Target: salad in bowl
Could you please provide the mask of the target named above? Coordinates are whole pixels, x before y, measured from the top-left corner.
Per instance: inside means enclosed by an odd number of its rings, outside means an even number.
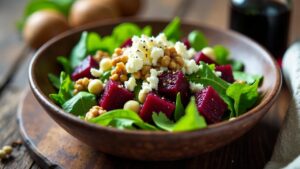
[[[243,71],[243,64],[237,60],[231,60],[230,51],[222,44],[210,46],[204,34],[199,30],[192,31],[185,37],[181,37],[180,18],[174,18],[159,34],[153,35],[151,25],[141,28],[133,23],[122,23],[115,27],[111,35],[103,37],[94,32],[83,32],[80,39],[71,52],[69,57],[61,56],[57,58],[63,70],[58,76],[49,72],[49,80],[57,90],[57,93],[50,94],[50,98],[66,112],[90,123],[126,130],[160,130],[172,132],[196,130],[207,127],[207,125],[216,123],[226,120],[232,120],[252,108],[258,103],[260,96],[258,89],[263,76],[249,74]]]

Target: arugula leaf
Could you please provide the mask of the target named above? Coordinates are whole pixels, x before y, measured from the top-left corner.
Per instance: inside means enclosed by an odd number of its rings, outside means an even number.
[[[226,103],[228,106],[229,110],[233,113],[234,113],[234,108],[232,99],[226,95],[226,91],[229,86],[229,83],[228,83],[219,77],[215,75],[215,74],[207,64],[201,61],[200,64],[200,68],[197,72],[187,76],[187,79],[192,82],[194,83],[198,83],[202,84],[206,87],[207,86],[212,86],[217,92],[220,96]]]
[[[136,129],[136,127],[134,126],[136,126],[141,129],[148,130],[156,130],[158,129],[154,126],[147,123],[136,121],[130,119],[120,118],[115,118],[109,123],[109,127],[110,126],[120,129]]]
[[[180,93],[177,93],[176,100],[176,104],[174,105],[176,105],[175,109],[174,116],[175,121],[178,121],[184,114],[184,107],[181,100],[181,96]]]
[[[87,40],[86,44],[87,42],[87,53],[89,54],[93,54],[98,50],[100,49],[101,45],[101,38],[97,33],[93,32],[89,32],[88,35]]]
[[[207,125],[204,118],[200,115],[197,109],[194,96],[192,97],[185,111],[185,115],[183,116],[175,123],[169,119],[167,117],[164,113],[160,112],[159,114],[155,113],[152,114],[152,118],[155,124],[160,128],[167,131],[187,131],[194,130],[206,127]]]
[[[232,67],[232,70],[235,71],[242,71],[244,67],[244,64],[242,62],[235,60],[231,60],[230,63]]]
[[[179,17],[175,17],[165,28],[163,31],[163,32],[166,36],[168,40],[175,42],[179,40],[180,38],[181,32],[180,28],[181,24],[180,18]]]
[[[70,62],[66,57],[62,56],[58,56],[57,59],[58,62],[62,65],[64,72],[68,73],[66,74],[71,74],[72,72],[72,68]]]
[[[79,41],[72,50],[71,53],[70,60],[72,68],[74,68],[80,64],[83,59],[84,61],[84,59],[86,56],[88,52],[87,47],[88,31],[87,33],[86,31],[82,33]]]
[[[48,78],[52,85],[57,89],[61,88],[60,87],[60,81],[59,77],[58,77],[55,75],[51,73],[49,73],[48,76]]]
[[[124,128],[130,124],[133,125],[133,124],[137,126],[142,129],[149,130],[157,130],[157,128],[156,127],[144,122],[143,121],[135,112],[129,110],[117,109],[105,113],[97,117],[90,120],[89,121],[89,122],[98,124],[104,126],[115,125],[116,127],[116,121],[118,121],[119,124],[118,125],[123,125]],[[120,122],[120,120],[115,120],[116,119],[126,119],[127,121]],[[121,123],[126,123],[124,124],[120,124]]]
[[[146,26],[142,29],[141,33],[142,31],[142,34],[149,36],[153,35],[152,34],[152,27],[150,26]]]
[[[203,116],[200,115],[197,109],[196,103],[194,97],[192,97],[186,109],[186,112],[184,116],[177,121],[173,129],[173,131],[183,131],[194,130],[206,127],[207,125],[205,120]]]
[[[72,97],[73,93],[73,87],[74,89],[73,83],[69,75],[68,76],[65,72],[61,72],[60,77],[60,83],[59,90],[57,94],[50,94],[49,97],[55,101],[55,102],[61,106],[62,105],[69,99]]]
[[[62,106],[62,107],[65,111],[73,114],[77,116],[83,116],[88,112],[91,107],[97,104],[95,95],[92,94],[87,92],[80,92],[78,93],[70,99],[65,102]]]
[[[107,36],[103,37],[100,46],[99,44],[99,49],[107,52],[111,54],[113,53],[115,48],[119,47],[119,45],[115,43],[114,37],[110,36]]]
[[[142,33],[140,28],[135,24],[131,23],[123,23],[114,28],[112,35],[114,37],[115,41],[115,43],[119,46],[126,40],[129,38],[130,38],[135,35],[139,36]]]
[[[226,94],[234,100],[234,108],[236,113],[235,116],[238,116],[246,112],[248,109],[253,107],[257,101],[259,97],[258,88],[259,80],[256,80],[252,85],[237,83],[231,84],[228,88],[226,92]]]
[[[205,36],[202,32],[194,30],[195,31],[190,32],[188,36],[188,40],[193,48],[197,51],[199,51],[205,47],[208,46],[208,42]]]
[[[168,131],[173,131],[173,129],[175,125],[175,123],[168,118],[163,112],[157,113],[153,112],[155,113],[152,113],[152,118],[153,120],[156,125],[157,126],[162,129]]]
[[[225,47],[221,45],[215,45],[213,48],[214,53],[216,58],[216,62],[221,65],[228,64],[229,60],[229,56],[230,54],[229,50]]]
[[[253,84],[255,81],[259,81],[260,82],[262,80],[263,76],[259,75],[254,75],[244,72],[237,71],[233,71],[233,75],[235,80],[240,80],[245,81],[249,84]]]

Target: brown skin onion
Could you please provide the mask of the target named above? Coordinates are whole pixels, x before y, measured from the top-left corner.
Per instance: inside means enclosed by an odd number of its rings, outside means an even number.
[[[57,35],[69,29],[69,27],[66,19],[63,15],[58,12],[51,10],[43,10],[34,13],[30,16],[28,18],[25,24],[23,32],[23,37],[26,43],[33,48],[37,48],[44,44],[44,43],[52,38]]]
[[[118,6],[115,0],[77,0],[73,5],[70,12],[69,18],[69,22],[72,27],[74,27],[93,22],[105,19],[116,18],[119,16],[119,11]]]
[[[117,0],[119,7],[120,10],[122,15],[125,16],[131,16],[137,14],[137,13],[139,10],[141,6],[141,0]]]

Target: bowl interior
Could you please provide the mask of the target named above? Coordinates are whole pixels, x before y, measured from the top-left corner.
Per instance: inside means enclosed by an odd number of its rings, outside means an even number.
[[[254,74],[263,75],[264,79],[260,89],[262,96],[261,102],[254,108],[243,115],[244,117],[249,113],[254,113],[260,109],[269,102],[274,100],[274,97],[278,94],[281,83],[281,77],[278,69],[274,61],[266,51],[258,45],[247,38],[234,32],[210,28],[208,27],[190,23],[182,23],[183,36],[185,36],[191,31],[196,29],[202,31],[208,39],[210,45],[222,44],[230,49],[232,58],[242,61],[245,65],[245,71]],[[99,23],[73,30],[59,36],[55,38],[41,48],[37,53],[33,60],[30,71],[32,77],[31,84],[33,88],[37,89],[36,92],[38,92],[43,99],[54,104],[51,99],[47,96],[55,91],[48,79],[48,73],[59,74],[60,70],[59,66],[56,60],[56,56],[69,56],[71,50],[78,41],[83,30],[96,32],[100,34],[101,36],[110,35],[113,28],[121,22],[116,21],[108,24],[103,24]],[[152,25],[154,35],[155,35],[162,31],[164,27],[168,24],[168,21],[152,21],[150,20],[146,21],[137,19],[133,21],[140,26]],[[66,116],[72,116],[66,113],[65,112]],[[61,111],[57,113],[65,113]]]

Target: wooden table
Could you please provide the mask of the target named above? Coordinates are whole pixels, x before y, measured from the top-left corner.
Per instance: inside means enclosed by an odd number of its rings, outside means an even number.
[[[28,88],[27,75],[29,61],[34,51],[26,47],[15,27],[15,23],[21,16],[26,0],[0,0],[0,58],[1,56],[0,68],[0,147],[10,144],[21,139],[19,133],[16,118],[17,106],[25,89]],[[261,168],[270,158],[275,140],[283,118],[288,107],[289,97],[289,93],[284,87],[279,99],[263,120],[252,130],[235,142],[238,146],[235,149],[230,146],[223,148],[221,153],[212,153],[209,157],[193,160],[193,164],[187,165],[191,168],[197,168],[199,163],[208,163],[214,162],[220,166],[232,166],[229,168],[241,168],[241,164],[245,161],[253,160],[251,167],[256,168]],[[193,21],[223,28],[227,28],[229,2],[224,0],[197,0],[143,0],[144,6],[139,15],[142,17],[147,17],[172,18],[176,16]],[[13,153],[13,157],[0,163],[0,168],[40,168],[30,157],[24,146],[19,146]],[[294,0],[294,12],[292,18],[292,23],[290,41],[294,41],[298,37],[300,37],[300,20],[299,22],[300,12],[297,8],[300,8],[300,1]],[[116,159],[112,162],[123,164],[124,165],[113,165],[119,168],[138,168],[143,166],[149,168],[150,163],[132,162],[127,163],[121,159]],[[226,161],[232,165],[222,164],[218,164],[218,159],[224,159],[231,154],[240,154],[241,157],[239,161]],[[254,146],[260,150],[255,157],[250,157],[246,154],[253,148],[253,144],[258,144]],[[170,162],[165,162],[156,164],[156,168],[167,168],[171,166],[176,167]],[[183,161],[178,167],[183,168],[186,161]]]

